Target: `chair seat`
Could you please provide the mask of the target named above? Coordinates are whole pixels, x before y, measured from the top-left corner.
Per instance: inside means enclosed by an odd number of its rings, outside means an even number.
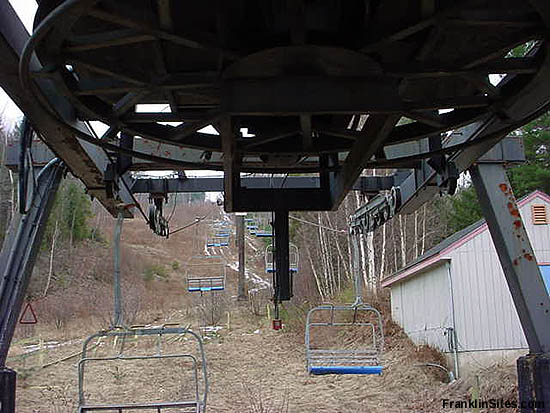
[[[195,401],[181,401],[183,402],[150,403],[132,403],[124,404],[102,405],[83,405],[78,408],[80,413],[95,411],[114,411],[119,412],[123,410],[155,410],[160,411],[163,409],[186,408],[191,408],[198,412],[198,410],[200,403]]]
[[[376,374],[381,375],[384,366],[311,366],[309,370],[310,373],[315,375],[334,374]]]
[[[266,268],[266,272],[269,273],[273,273],[276,271],[272,268]],[[289,272],[294,272],[292,273],[298,272],[298,269],[296,268],[289,268]]]

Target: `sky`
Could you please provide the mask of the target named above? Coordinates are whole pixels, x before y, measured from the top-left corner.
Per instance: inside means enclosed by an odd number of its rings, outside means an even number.
[[[32,31],[33,20],[37,9],[37,4],[35,0],[9,0],[10,3],[19,16],[26,28],[28,32]],[[0,117],[2,118],[9,128],[13,127],[16,122],[22,117],[22,113],[19,109],[0,87]]]
[[[10,129],[22,118],[23,114],[4,91],[0,87],[0,119]],[[35,0],[8,0],[23,23],[29,33],[32,32],[33,22],[37,8],[37,4]],[[220,172],[214,171],[189,171],[187,176],[197,176],[220,175]],[[94,122],[93,127],[99,134],[107,128],[99,122]],[[217,133],[211,126],[200,131],[207,133]],[[217,199],[218,193],[208,193],[207,196],[212,200]],[[147,111],[146,106],[143,110]]]

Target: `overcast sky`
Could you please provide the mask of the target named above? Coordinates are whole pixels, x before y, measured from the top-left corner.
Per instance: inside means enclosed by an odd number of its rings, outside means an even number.
[[[19,109],[0,87],[0,119],[11,129],[23,115]],[[35,0],[9,0],[10,3],[19,16],[29,33],[32,32],[34,18],[37,8],[37,4]],[[220,175],[220,172],[210,171],[188,171],[188,176]],[[102,127],[98,122],[94,122],[93,128],[98,132],[100,132],[107,127]],[[208,193],[207,197],[214,201],[217,197],[218,193]],[[211,126],[202,131],[208,133],[216,133]]]

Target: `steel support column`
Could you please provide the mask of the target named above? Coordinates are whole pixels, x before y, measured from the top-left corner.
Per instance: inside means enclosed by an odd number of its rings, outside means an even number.
[[[530,355],[518,361],[520,402],[541,401],[550,407],[550,371],[548,363],[548,355],[550,351],[550,298],[547,292],[529,239],[521,218],[518,207],[503,165],[499,164],[478,164],[470,168],[472,179],[507,282],[530,349]],[[549,411],[522,408],[522,412]]]
[[[359,245],[361,234],[361,232],[353,232],[348,235],[350,237],[352,246],[352,271],[354,282],[355,298],[354,305],[362,304],[363,295],[362,293],[363,287],[363,283],[361,274],[360,259],[360,252]]]
[[[114,316],[112,322],[112,327],[120,327],[124,326],[123,307],[121,285],[121,241],[122,229],[124,221],[124,212],[121,208],[118,213],[117,219],[115,224],[113,244],[114,279],[113,281],[114,287]]]
[[[56,193],[59,187],[65,168],[59,159],[55,159],[45,166],[38,176],[28,213],[15,218],[5,241],[0,258],[1,277],[0,288],[0,404],[2,413],[15,413],[15,372],[4,369],[10,344],[13,336],[25,294],[46,227],[46,223],[52,208]]]
[[[245,268],[246,264],[245,257],[245,246],[244,223],[244,215],[239,214],[235,216],[236,220],[236,233],[238,253],[238,301],[243,301],[247,300],[247,293],[245,287]]]
[[[240,187],[239,159],[237,151],[237,147],[233,130],[232,120],[230,116],[225,116],[219,123],[219,128],[222,141],[222,145],[224,156],[224,206],[226,212],[235,212],[235,203]]]
[[[13,370],[5,368],[0,368],[0,413],[11,413],[15,412],[16,379],[16,372]]]
[[[274,228],[274,237],[275,249],[274,253],[275,273],[274,283],[275,299],[278,302],[289,300],[293,296],[292,291],[292,283],[290,278],[289,265],[289,212],[285,210],[275,211]]]

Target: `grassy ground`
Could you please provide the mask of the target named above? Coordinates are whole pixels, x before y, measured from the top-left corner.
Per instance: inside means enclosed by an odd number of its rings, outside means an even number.
[[[226,308],[220,308],[219,331],[205,340],[209,382],[208,411],[213,412],[277,413],[282,412],[426,412],[449,411],[442,408],[442,399],[467,400],[470,396],[474,379],[460,380],[448,385],[446,376],[437,370],[418,366],[428,362],[442,362],[441,356],[431,349],[414,346],[401,330],[388,319],[389,307],[386,302],[379,305],[385,312],[386,348],[384,359],[385,370],[383,376],[309,376],[305,364],[303,311],[291,306],[287,312],[287,328],[277,332],[270,328],[270,323],[262,313],[266,303],[258,305],[254,314],[249,305],[236,303],[236,272],[229,269],[225,300]],[[71,319],[59,329],[52,323],[42,323],[35,327],[20,330],[11,350],[8,365],[18,371],[18,397],[17,412],[25,413],[38,412],[75,412],[78,405],[78,387],[77,366],[82,342],[85,337],[106,326],[104,317],[90,315],[85,318]],[[148,230],[139,225],[125,227],[123,239],[126,247],[145,256],[157,267],[149,267],[147,289],[156,291],[156,298],[139,311],[134,322],[138,324],[172,322],[191,324],[196,331],[201,323],[196,310],[201,299],[185,291],[185,260],[197,253],[192,245],[202,245],[190,236],[165,242],[148,234]],[[86,395],[106,402],[148,400],[170,398],[175,394],[181,379],[186,383],[184,389],[190,393],[188,373],[175,370],[176,364],[148,365],[136,363],[130,369],[113,364],[87,370]],[[515,398],[515,378],[513,366],[498,366],[480,372],[481,394],[493,397]],[[250,249],[249,264],[256,277],[263,276],[261,255],[262,247],[256,254]],[[209,252],[224,255],[229,264],[236,262],[235,252],[231,247]],[[141,351],[153,351],[155,343],[142,341],[134,345]],[[186,351],[187,342],[182,340],[172,342],[171,349]],[[98,352],[116,351],[115,344],[103,343]],[[32,345],[51,346],[46,350],[30,352]],[[344,293],[339,299],[345,302],[350,300]]]

